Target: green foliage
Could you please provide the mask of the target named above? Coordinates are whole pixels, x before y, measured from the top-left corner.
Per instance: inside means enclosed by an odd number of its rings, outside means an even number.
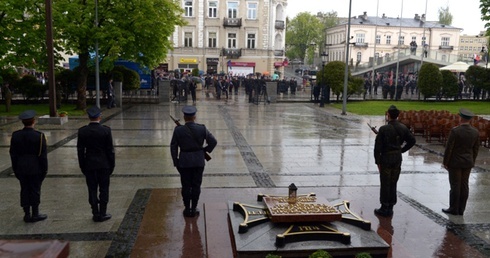
[[[473,65],[469,67],[465,74],[465,76],[469,83],[475,87],[488,90],[490,89],[488,79],[490,72],[485,68],[478,66]]]
[[[355,258],[372,258],[372,257],[369,253],[365,252],[360,253],[356,254]]]
[[[199,76],[199,69],[197,68],[193,68],[191,73],[193,77],[194,76]]]
[[[281,258],[281,256],[273,254],[267,254],[265,258]]]
[[[123,66],[115,66],[112,72],[117,71],[123,74],[123,90],[136,90],[140,88],[140,78],[139,74],[135,71],[127,68]]]
[[[12,68],[8,68],[0,70],[0,75],[3,79],[4,84],[5,83],[8,83],[14,85],[20,78],[20,77],[16,70]]]
[[[41,98],[46,90],[47,90],[47,86],[42,84],[37,80],[35,76],[31,75],[25,75],[17,82],[15,86],[18,91],[19,92],[23,95],[26,100],[37,99]]]
[[[337,101],[343,92],[344,85],[345,67],[345,63],[341,61],[332,61],[327,64],[321,72],[322,73],[320,77],[322,81],[329,85],[333,93],[337,96]],[[350,71],[349,69],[348,73],[349,79],[351,76]],[[352,87],[356,87],[353,84]],[[317,76],[318,79],[318,73]]]
[[[456,76],[450,71],[446,70],[442,70],[441,73],[443,82],[442,85],[441,93],[442,97],[449,98],[453,98],[457,96],[459,91],[458,80]]]
[[[332,256],[327,252],[323,250],[320,250],[316,251],[308,257],[311,258],[333,258],[333,256]]]
[[[446,25],[450,25],[452,24],[453,16],[450,12],[449,10],[449,6],[444,7],[446,8],[440,7],[438,11],[439,15],[439,23],[442,24]]]
[[[311,44],[321,45],[320,44],[322,41],[322,25],[319,19],[315,16],[307,12],[301,12],[294,18],[288,23],[286,34],[286,42],[287,48],[286,55],[291,59],[298,58],[303,60],[308,52],[310,57],[313,54],[316,46]]]
[[[439,92],[442,86],[442,77],[441,73],[439,69],[436,65],[429,63],[424,63],[421,68],[419,74],[417,85],[419,89],[420,93],[424,95],[424,99],[434,96]]]
[[[55,76],[56,84],[56,90],[57,94],[59,93],[63,97],[63,101],[66,103],[67,102],[70,95],[75,93],[76,81],[75,72],[67,69],[64,69],[60,71],[57,71]]]
[[[117,70],[113,70],[112,73],[112,77],[113,81],[118,82],[123,82],[124,80],[123,72],[122,74],[121,72]]]

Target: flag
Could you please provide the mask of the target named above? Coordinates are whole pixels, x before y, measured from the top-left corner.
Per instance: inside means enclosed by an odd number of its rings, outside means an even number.
[[[288,66],[288,58],[285,58],[283,62],[283,66]]]

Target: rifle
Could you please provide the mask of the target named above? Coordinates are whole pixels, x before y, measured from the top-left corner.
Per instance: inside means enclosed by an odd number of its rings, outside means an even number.
[[[169,115],[170,117],[177,126],[181,126],[181,124],[177,118],[176,120],[173,116]],[[210,154],[204,151],[204,156],[206,161],[208,161],[212,159],[213,158],[209,155]]]
[[[372,131],[376,134],[378,134],[378,131],[375,126],[371,126],[368,122],[367,124]]]

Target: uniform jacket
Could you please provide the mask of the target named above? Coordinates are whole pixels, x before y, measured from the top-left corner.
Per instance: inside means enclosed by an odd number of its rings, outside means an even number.
[[[174,166],[183,168],[200,167],[204,167],[205,163],[204,152],[211,153],[217,144],[217,140],[215,138],[207,129],[204,125],[191,122],[186,122],[185,125],[175,127],[170,146],[171,154]],[[207,145],[204,148],[203,146],[205,140]],[[192,130],[193,134],[189,131]]]
[[[478,154],[479,146],[479,133],[477,129],[472,126],[468,124],[462,124],[455,127],[450,131],[444,154],[443,165],[454,168],[471,168],[474,166],[476,158]]]
[[[376,164],[391,166],[396,166],[402,163],[402,154],[412,148],[416,142],[415,138],[406,126],[396,120],[388,121],[388,124],[381,126],[375,140],[374,155]]]
[[[48,170],[47,147],[46,139],[44,134],[32,128],[26,127],[21,130],[15,131],[12,135],[10,147],[10,153],[13,170],[16,176],[21,175],[29,175],[40,174],[45,176]]]
[[[112,136],[110,128],[99,123],[94,123],[92,122],[85,126],[81,127],[78,131],[77,150],[79,165],[82,171],[83,172],[88,170],[103,169],[110,169],[111,174],[115,166],[115,154]]]

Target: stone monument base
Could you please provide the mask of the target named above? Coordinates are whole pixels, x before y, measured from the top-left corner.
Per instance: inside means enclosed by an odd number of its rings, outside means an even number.
[[[347,220],[337,221],[272,223],[267,208],[261,201],[251,204],[245,204],[229,202],[228,207],[229,228],[234,256],[241,258],[262,258],[269,254],[275,254],[284,257],[307,257],[318,250],[325,250],[335,257],[353,257],[360,252],[367,252],[373,257],[387,257],[390,246],[375,232],[369,228],[370,222],[361,220],[361,223],[352,223]]]
[[[47,124],[62,125],[67,122],[68,122],[68,116],[58,117],[51,117],[48,115],[43,115],[45,116],[41,116],[37,119],[37,123],[40,125]]]

